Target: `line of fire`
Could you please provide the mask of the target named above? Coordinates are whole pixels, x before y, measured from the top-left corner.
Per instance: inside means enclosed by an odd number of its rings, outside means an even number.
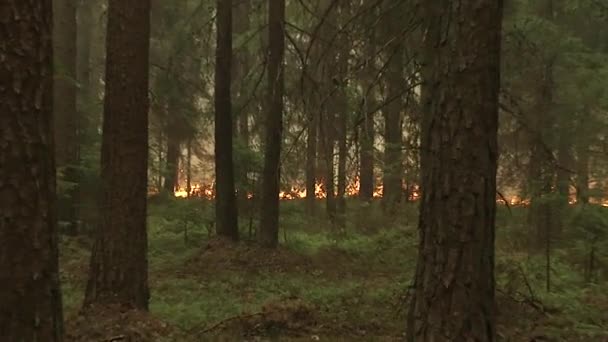
[[[186,180],[175,187],[173,196],[177,198],[201,198],[211,200],[215,198],[215,183],[212,181],[206,183],[198,182],[193,182],[188,189]],[[529,206],[531,202],[529,198],[514,194],[514,190],[509,190],[505,196],[502,192],[497,193],[496,203],[503,205],[516,206]],[[280,200],[288,201],[305,199],[307,196],[307,192],[303,184],[297,184],[283,189],[278,194]],[[421,197],[421,191],[419,185],[404,183],[402,189],[403,198],[408,202],[417,202]],[[350,198],[355,198],[359,197],[360,185],[359,179],[355,177],[346,187],[345,197]],[[315,185],[315,198],[324,200],[327,196],[327,191],[323,183],[317,182]],[[608,198],[602,197],[589,197],[589,203],[608,207]],[[379,199],[383,197],[383,185],[378,181],[373,193],[373,199]],[[577,204],[577,199],[576,188],[571,186],[568,201],[571,206]],[[598,183],[593,181],[590,185],[590,189],[597,189]],[[251,192],[247,192],[247,198],[252,199],[255,195]],[[154,188],[150,190],[150,195],[157,193],[159,191]],[[181,176],[185,171],[180,169],[180,179],[184,179]]]

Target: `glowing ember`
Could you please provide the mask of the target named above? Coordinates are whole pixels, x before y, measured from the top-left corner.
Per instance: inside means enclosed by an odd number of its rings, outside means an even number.
[[[184,189],[180,188],[174,192],[174,196],[180,198],[184,198],[188,197],[188,192]]]

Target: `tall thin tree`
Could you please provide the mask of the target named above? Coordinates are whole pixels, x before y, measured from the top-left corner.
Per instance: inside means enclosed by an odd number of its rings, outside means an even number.
[[[54,21],[53,27],[54,69],[55,78],[53,107],[55,122],[54,126],[57,169],[61,171],[61,180],[71,184],[66,192],[67,196],[63,196],[58,200],[59,220],[67,222],[70,227],[70,231],[75,231],[77,222],[77,207],[78,181],[77,166],[79,158],[77,99],[76,63],[77,53],[77,25],[76,20],[77,0],[53,0]]]
[[[238,233],[237,211],[234,174],[233,153],[231,97],[232,36],[232,0],[217,0],[217,33],[215,79],[215,162],[216,184],[216,231],[218,235],[228,237],[234,240],[238,240]]]
[[[150,20],[150,0],[109,0],[108,5],[106,75],[101,164],[101,223],[96,231],[85,298],[85,306],[94,303],[122,305],[147,311],[149,301],[146,221],[147,211],[148,131],[148,110],[149,106],[148,87]]]
[[[388,56],[386,80],[387,86],[387,104],[383,111],[385,122],[385,145],[383,183],[383,196],[382,201],[384,212],[390,216],[396,215],[397,204],[401,201],[403,193],[402,178],[403,168],[402,145],[402,111],[404,106],[403,95],[403,89],[406,85],[403,76],[404,63],[403,52],[404,43],[401,37],[401,25],[405,2],[392,8],[388,20],[386,34],[390,42],[388,46]]]
[[[498,103],[500,72],[502,1],[482,0],[464,2],[445,0],[422,3],[426,34],[423,47],[422,94],[423,118],[421,144],[422,198],[419,219],[420,242],[414,292],[408,325],[409,341],[495,341],[494,276],[494,241],[495,233]]]
[[[51,0],[37,1],[5,0],[0,3],[0,11],[3,15],[0,22],[0,91],[0,166],[0,332],[3,341],[38,341],[59,342],[63,340],[61,294],[59,285],[57,239],[55,204],[55,178],[54,151],[52,133],[52,110],[53,96],[52,73],[52,9]]]
[[[262,246],[273,248],[277,246],[278,242],[279,216],[280,159],[282,140],[282,126],[284,82],[284,67],[283,63],[284,57],[285,11],[285,0],[268,0],[269,14],[268,36],[269,40],[268,55],[268,74],[267,107],[265,121],[265,150],[262,186],[261,216],[258,240]]]

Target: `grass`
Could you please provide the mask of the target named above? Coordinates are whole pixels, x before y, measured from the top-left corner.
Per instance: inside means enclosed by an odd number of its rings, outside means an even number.
[[[413,205],[404,208],[403,216],[408,216],[407,222],[388,223],[384,218],[371,230],[356,219],[349,221],[346,231],[336,233],[326,221],[308,219],[296,202],[285,203],[282,213],[282,226],[288,230],[281,234],[282,252],[277,258],[283,263],[283,258],[311,263],[302,269],[289,267],[279,270],[249,265],[230,259],[239,255],[238,250],[226,255],[228,267],[215,267],[202,261],[192,263],[210,237],[206,218],[211,214],[209,208],[189,216],[181,213],[192,213],[191,204],[174,203],[169,206],[151,206],[149,221],[149,254],[151,295],[150,310],[157,317],[186,332],[200,331],[232,317],[245,316],[263,311],[269,303],[282,301],[286,298],[297,298],[313,306],[316,323],[306,333],[329,337],[370,340],[373,335],[381,340],[401,337],[405,324],[403,300],[415,269],[417,238]],[[579,269],[572,264],[574,251],[566,244],[556,250],[552,266],[553,288],[548,294],[544,289],[544,260],[542,255],[528,256],[521,240],[525,235],[525,209],[515,208],[510,212],[500,209],[497,220],[497,284],[500,300],[521,300],[516,309],[531,300],[538,301],[546,312],[535,314],[534,328],[528,320],[501,320],[500,330],[518,329],[530,334],[538,334],[559,340],[592,340],[608,330],[608,303],[606,278],[595,284],[586,284]],[[62,244],[63,289],[66,311],[73,313],[80,307],[86,274],[87,246],[65,238]],[[378,207],[371,207],[371,217],[380,217]],[[184,224],[189,226],[188,240],[184,240]]]

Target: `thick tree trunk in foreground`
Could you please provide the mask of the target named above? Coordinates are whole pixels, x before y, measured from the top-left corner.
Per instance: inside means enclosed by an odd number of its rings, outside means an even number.
[[[0,22],[0,54],[3,58],[0,64],[0,275],[0,333],[2,341],[34,341],[59,342],[63,340],[61,294],[59,284],[56,218],[55,211],[55,173],[52,131],[52,46],[51,36],[52,8],[50,0],[39,1],[5,0],[0,5],[0,13],[4,13]]]
[[[101,164],[102,192],[101,207],[101,224],[97,231],[91,258],[90,271],[85,298],[85,306],[96,303],[122,305],[139,309],[147,310],[149,301],[146,216],[148,156],[148,70],[150,23],[150,0],[110,0],[108,9],[106,79]]]
[[[266,136],[264,149],[265,153],[262,180],[262,192],[261,217],[258,240],[262,246],[274,248],[278,243],[279,214],[280,159],[282,140],[282,125],[284,82],[284,70],[283,61],[284,57],[285,5],[285,0],[268,0],[269,10],[269,25],[268,29],[269,37],[268,72],[268,96],[265,122]]]
[[[216,233],[221,236],[227,237],[233,240],[238,240],[237,206],[236,201],[233,158],[232,133],[231,78],[232,50],[232,0],[217,0],[217,38],[215,80],[215,163],[216,185]]]
[[[496,204],[496,192],[498,97],[500,78],[500,53],[502,12],[501,1],[487,0],[454,3],[445,1],[425,2],[422,6],[427,32],[425,37],[422,100],[424,108],[421,145],[422,198],[419,221],[420,241],[414,296],[408,324],[409,341],[495,341],[494,274],[494,231]],[[454,21],[462,24],[452,25]]]

